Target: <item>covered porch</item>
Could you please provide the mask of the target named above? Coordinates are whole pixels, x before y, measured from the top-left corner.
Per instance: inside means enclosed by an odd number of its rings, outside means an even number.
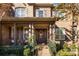
[[[43,40],[44,42],[42,43],[47,43],[48,40],[51,40],[55,38],[54,35],[54,24],[57,19],[53,18],[36,18],[32,17],[34,18],[7,18],[5,19],[4,17],[1,23],[1,25],[2,29],[1,27],[2,35],[1,44],[4,45],[9,45],[13,44],[24,45],[27,41],[28,43],[28,39],[33,36],[35,36],[37,42],[35,43],[37,43],[41,40]],[[39,38],[40,40],[38,40]],[[41,38],[43,39],[40,39]]]

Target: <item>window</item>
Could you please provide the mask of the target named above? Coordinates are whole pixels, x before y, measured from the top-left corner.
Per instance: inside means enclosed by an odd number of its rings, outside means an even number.
[[[23,8],[25,7],[19,7],[21,8],[16,8],[15,11],[15,17],[26,17],[27,15],[27,9]]]
[[[41,9],[36,9],[36,17],[44,17],[45,15],[44,11],[45,13],[45,10],[40,8]]]
[[[43,11],[41,10],[39,10],[39,17],[43,17]]]
[[[56,28],[55,33],[55,39],[58,40],[65,40],[65,29],[63,28]]]

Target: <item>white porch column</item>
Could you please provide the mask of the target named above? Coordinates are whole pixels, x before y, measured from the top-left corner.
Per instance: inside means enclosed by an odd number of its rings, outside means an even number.
[[[52,25],[50,23],[49,28],[49,40],[52,40],[51,33],[52,35]]]
[[[32,23],[32,42],[34,45],[34,25]],[[33,46],[33,45],[32,44],[32,46]]]
[[[53,41],[55,41],[55,25],[53,25],[52,31],[53,35],[53,39],[52,37]]]
[[[11,29],[11,43],[16,44],[16,24],[13,24],[12,28]]]
[[[13,27],[14,31],[14,39],[16,45],[16,25],[15,23]]]
[[[32,23],[32,36],[34,36],[34,27]]]
[[[16,40],[16,24],[14,24],[14,40]]]
[[[31,33],[32,32],[31,28],[31,24],[29,24],[29,38],[32,36]]]

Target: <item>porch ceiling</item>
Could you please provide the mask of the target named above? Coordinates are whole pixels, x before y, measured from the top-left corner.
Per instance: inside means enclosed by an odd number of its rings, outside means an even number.
[[[35,21],[35,22],[38,21],[56,21],[60,19],[61,18],[53,17],[4,17],[4,19],[3,17],[1,21],[32,21],[30,22]]]

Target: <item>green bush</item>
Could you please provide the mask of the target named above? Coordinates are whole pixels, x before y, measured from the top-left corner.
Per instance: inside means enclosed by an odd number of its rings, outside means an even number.
[[[30,46],[34,47],[38,44],[36,44],[36,40],[35,36],[32,36],[28,39],[29,41]]]
[[[11,46],[7,47],[3,46],[5,47],[0,47],[0,55],[4,56],[5,55],[6,56],[13,55],[20,56],[18,55],[23,55],[23,47],[19,46]]]
[[[61,50],[55,55],[60,56],[72,56],[76,55],[72,53],[66,49],[63,49]]]
[[[50,55],[55,55],[56,53],[56,43],[54,42],[49,41],[48,45],[50,53],[52,54]]]
[[[30,45],[25,45],[24,48],[23,55],[26,56],[30,56],[31,54]]]
[[[63,49],[62,49],[59,51],[58,52],[56,55],[59,56],[75,56],[75,55],[74,51],[75,53],[74,49],[76,49],[76,47],[74,43],[69,47],[68,46],[66,43],[63,45]]]
[[[24,49],[24,53],[23,51],[24,56],[30,56],[30,48],[28,48]]]
[[[28,40],[29,40],[30,49],[31,51],[31,55],[34,55],[35,53],[37,43],[36,42],[36,37],[35,36],[31,36]]]

